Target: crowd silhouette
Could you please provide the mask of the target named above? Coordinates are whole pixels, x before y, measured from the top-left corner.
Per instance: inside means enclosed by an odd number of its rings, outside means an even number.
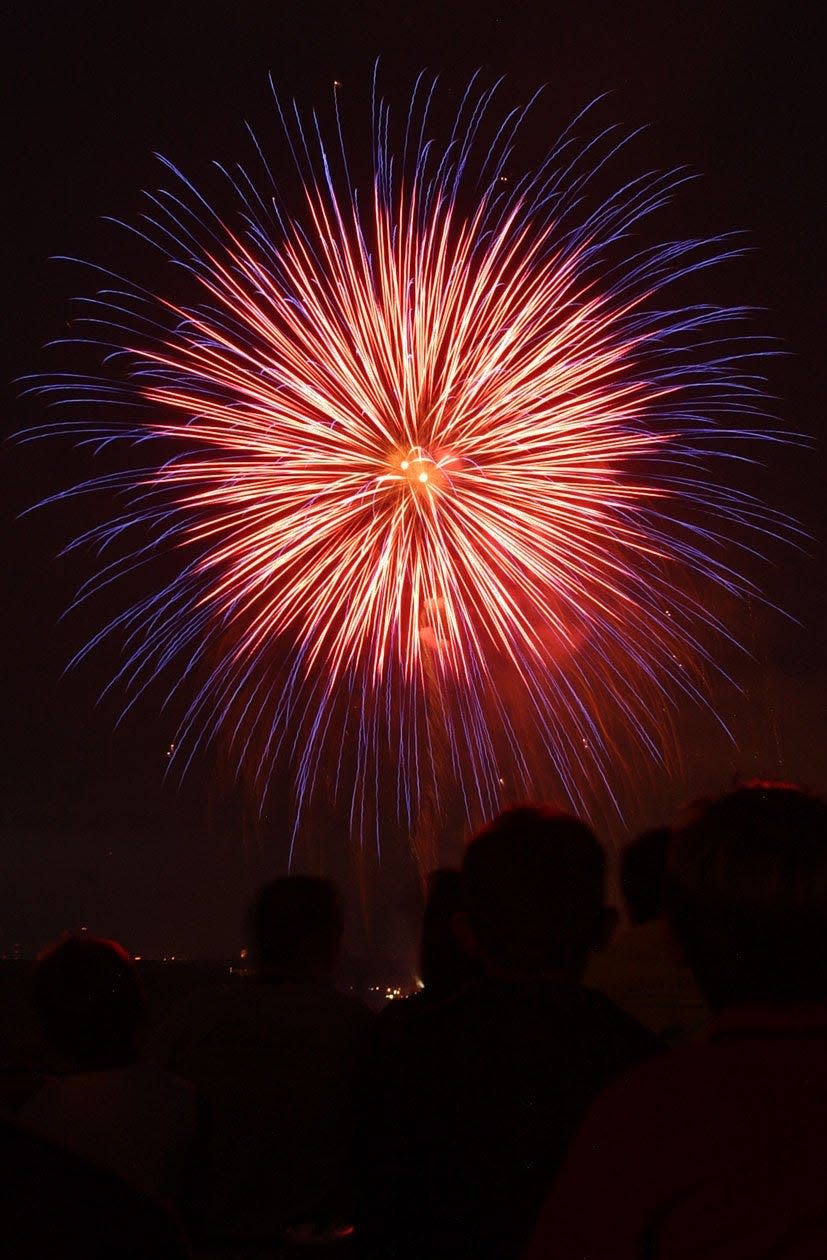
[[[336,886],[321,878],[284,877],[262,888],[248,914],[250,974],[195,991],[151,1027],[134,962],[116,942],[86,936],[68,938],[47,949],[36,965],[33,994],[44,1035],[64,1067],[32,1088],[0,1121],[5,1256],[208,1257],[212,1260],[280,1260],[311,1254],[351,1260],[810,1260],[827,1256],[827,1210],[823,1188],[827,1143],[827,803],[789,783],[751,782],[691,807],[676,823],[632,840],[621,857],[621,912],[607,904],[607,853],[587,823],[556,809],[529,803],[506,811],[469,840],[460,870],[437,870],[429,879],[422,929],[419,992],[376,1013],[334,982],[345,923]]]

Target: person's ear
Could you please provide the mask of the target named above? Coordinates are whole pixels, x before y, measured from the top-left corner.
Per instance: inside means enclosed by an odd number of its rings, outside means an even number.
[[[479,946],[467,912],[459,909],[452,914],[451,923],[452,932],[464,953],[473,958],[479,958]]]
[[[609,946],[617,931],[620,919],[617,909],[610,906],[604,906],[601,910],[596,925],[595,936],[593,948],[598,951],[605,950]]]

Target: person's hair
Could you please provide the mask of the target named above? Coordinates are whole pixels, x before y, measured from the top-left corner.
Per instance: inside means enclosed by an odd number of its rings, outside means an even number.
[[[271,970],[302,970],[308,967],[332,968],[343,930],[343,915],[336,886],[328,880],[307,876],[291,876],[278,879],[263,887],[256,896],[250,910],[249,927],[251,943],[258,967]]]
[[[642,924],[657,918],[662,913],[666,864],[671,835],[669,827],[659,827],[643,833],[634,839],[623,851],[621,858],[621,887],[630,922],[634,924]]]
[[[441,868],[432,872],[428,878],[426,903],[424,909],[420,961],[420,976],[425,990],[434,995],[446,995],[456,991],[479,975],[479,963],[462,948],[454,930],[454,917],[463,907],[462,883],[459,869]]]
[[[580,972],[600,930],[604,901],[605,855],[592,830],[583,822],[552,807],[525,805],[505,811],[472,839],[464,856],[462,876],[466,912],[484,959],[507,971],[526,975],[546,971]]]
[[[755,781],[696,805],[688,821],[676,832],[667,866],[666,912],[702,990],[714,1010],[739,1003],[820,1000],[827,998],[827,802],[788,783]]]
[[[135,1056],[137,1031],[144,1014],[144,998],[134,962],[120,945],[104,938],[71,936],[47,949],[37,961],[34,982],[35,1000],[47,1039],[74,1067],[105,1068],[129,1063]]]

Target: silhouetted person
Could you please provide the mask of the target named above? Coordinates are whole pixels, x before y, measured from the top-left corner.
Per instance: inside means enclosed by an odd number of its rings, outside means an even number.
[[[624,848],[621,855],[621,886],[628,921],[616,933],[607,949],[593,955],[585,972],[587,983],[602,991],[668,1043],[675,1044],[697,1034],[709,1018],[709,1011],[666,921],[664,911],[666,863],[672,832],[665,826],[642,833]]]
[[[392,1053],[392,1039],[405,1036],[409,1023],[436,1004],[452,996],[481,975],[481,963],[462,947],[456,933],[455,920],[463,905],[460,870],[440,867],[428,876],[426,903],[424,908],[419,967],[421,988],[407,999],[390,1002],[380,1013],[374,1034],[380,1044],[388,1040],[387,1052]]]
[[[40,1137],[63,1146],[111,1170],[142,1191],[189,1210],[198,1192],[197,1179],[203,1176],[204,1119],[195,1089],[139,1055],[138,1038],[144,1016],[144,1000],[134,963],[119,945],[107,939],[69,937],[47,951],[38,961],[35,973],[35,1000],[47,1039],[66,1061],[69,1072],[46,1082],[18,1111],[19,1123]]]
[[[466,1260],[507,1260],[519,1254],[579,1118],[603,1084],[658,1046],[654,1038],[601,995],[582,988],[580,980],[589,950],[603,941],[612,921],[604,905],[605,858],[600,845],[586,824],[554,811],[525,806],[505,812],[470,843],[462,866],[463,908],[455,926],[484,969],[484,977],[412,1024],[405,1042],[374,1061],[362,1149],[362,1249],[368,1256]]]
[[[541,1217],[527,1255],[532,1260],[812,1260],[827,1255],[827,1203],[824,1192],[827,1139],[827,803],[785,784],[753,783],[700,806],[675,838],[667,869],[665,907],[715,1017],[702,1044],[681,1047],[635,1070],[604,1093],[586,1118]]]
[[[109,1171],[60,1146],[48,1142],[8,1122],[0,1121],[0,1251],[9,1260],[152,1260],[184,1260],[191,1254],[180,1226],[168,1210]]]
[[[443,868],[435,871],[429,876],[426,902],[424,911],[420,958],[420,976],[423,987],[422,992],[431,1001],[440,1001],[458,991],[480,975],[480,964],[460,944],[455,929],[455,916],[463,907],[462,879],[459,870]]]
[[[256,974],[223,987],[192,994],[156,1034],[153,1051],[174,1070],[198,1085],[210,1101],[214,1133],[208,1235],[213,1244],[272,1246],[280,1241],[289,1225],[328,1220],[349,1212],[349,1144],[352,1136],[354,1075],[373,1018],[361,1002],[336,991],[332,979],[342,937],[343,919],[336,888],[326,880],[304,877],[278,879],[260,891],[248,918]]]
[[[643,925],[659,918],[663,911],[667,857],[672,835],[670,828],[661,826],[642,833],[624,848],[621,857],[621,885],[625,906],[630,923],[634,925]]]

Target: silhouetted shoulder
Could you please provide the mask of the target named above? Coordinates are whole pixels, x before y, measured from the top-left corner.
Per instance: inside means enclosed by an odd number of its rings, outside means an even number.
[[[182,1260],[191,1254],[177,1221],[160,1205],[138,1193],[114,1175],[9,1124],[0,1121],[0,1221],[5,1255],[20,1260],[75,1260],[80,1255],[89,1260]]]
[[[582,1052],[590,1057],[620,1058],[633,1064],[663,1048],[658,1037],[600,992],[578,985],[532,978],[520,981],[483,980],[470,985],[458,994],[422,1012],[415,1026],[416,1035],[424,1038],[481,1035],[520,1044],[530,1030],[572,1050],[577,1042],[582,1042]]]
[[[248,978],[232,984],[198,989],[182,1000],[155,1031],[148,1046],[150,1057],[175,1069],[204,1041],[223,1035],[245,1039],[252,1035],[259,1038],[268,1027],[287,1019],[292,1025],[313,1024],[351,1030],[357,1036],[366,1033],[374,1018],[368,1006],[355,996],[339,992],[333,985],[288,979],[271,982]]]
[[[615,1260],[637,1260],[650,1253],[648,1240],[657,1235],[659,1256],[697,1255],[724,1260],[748,1260],[769,1255],[804,1260],[827,1255],[827,1213],[824,1209],[823,1174],[827,1153],[827,1007],[788,1008],[729,1011],[714,1021],[704,1043],[679,1047],[633,1068],[602,1091],[583,1121],[538,1222],[527,1260],[579,1260],[610,1256]],[[593,1212],[594,1188],[601,1185],[601,1211]]]

